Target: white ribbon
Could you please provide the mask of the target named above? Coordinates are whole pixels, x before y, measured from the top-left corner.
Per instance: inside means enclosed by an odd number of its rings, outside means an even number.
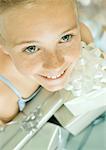
[[[77,63],[75,68],[72,73],[71,73],[69,82],[65,88],[67,90],[73,93],[71,94],[77,98],[75,98],[71,99],[64,104],[73,115],[76,116],[82,115],[89,112],[102,107],[106,107],[106,60],[100,56],[104,55],[103,54],[103,53],[100,49],[96,48],[94,44],[93,43],[87,44],[83,42],[80,44],[82,45],[81,50],[81,56],[78,62]]]

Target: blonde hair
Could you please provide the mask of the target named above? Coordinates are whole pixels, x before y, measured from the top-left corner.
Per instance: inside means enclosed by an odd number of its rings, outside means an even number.
[[[24,5],[22,6],[29,4],[33,3],[31,4],[33,4],[40,1],[44,1],[42,0],[0,0],[0,13],[1,13],[9,9],[10,8],[15,7],[19,5]],[[76,8],[76,0],[70,0],[68,1],[73,1],[73,2]],[[51,0],[51,1],[52,1],[53,0]]]
[[[36,6],[37,2],[43,2],[43,0],[0,0],[0,15],[3,15],[1,14],[11,9],[12,8],[14,8],[18,6],[23,6],[23,7],[30,4],[33,5],[35,4]],[[74,10],[76,15],[77,21],[78,19],[77,6],[76,1],[77,0],[68,0],[72,2],[73,6],[75,9]],[[0,32],[0,43],[2,38],[3,42],[4,41],[2,36]],[[52,2],[54,0],[48,0]]]
[[[15,7],[19,5],[24,5],[22,6],[29,4],[30,3],[34,3],[37,1],[35,0],[0,0],[0,14],[13,7]]]

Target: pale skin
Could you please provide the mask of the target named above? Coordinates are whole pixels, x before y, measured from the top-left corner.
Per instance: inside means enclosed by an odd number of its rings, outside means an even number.
[[[51,5],[47,0],[43,5],[38,4],[37,6],[29,7],[23,7],[19,6],[14,9],[9,10],[1,15],[2,23],[2,35],[6,42],[1,41],[0,46],[0,73],[10,80],[14,84],[17,89],[19,89],[23,97],[27,97],[37,89],[39,85],[43,86],[43,87],[52,92],[62,89],[69,77],[73,64],[78,60],[80,53],[80,49],[81,39],[87,43],[91,43],[93,39],[91,33],[85,25],[81,24],[78,26],[74,10],[72,6],[69,2],[66,4],[61,0],[61,3],[58,6],[56,2]],[[18,107],[17,103],[18,99],[12,90],[7,87],[4,83],[0,81],[0,123],[7,122],[11,120],[18,112]],[[52,77],[57,77],[55,76],[59,76],[58,78],[52,79]],[[35,51],[31,53],[31,49]],[[58,3],[60,0],[57,0]]]

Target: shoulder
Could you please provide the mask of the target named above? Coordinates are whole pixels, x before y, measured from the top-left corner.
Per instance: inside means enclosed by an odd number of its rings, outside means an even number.
[[[7,122],[14,118],[18,112],[17,97],[13,92],[12,90],[8,88],[5,84],[2,83],[2,81],[0,81],[0,90],[1,88],[0,93],[0,121]]]
[[[93,42],[93,38],[92,34],[90,30],[84,23],[80,23],[80,28],[81,40],[87,43],[88,44],[92,42]]]

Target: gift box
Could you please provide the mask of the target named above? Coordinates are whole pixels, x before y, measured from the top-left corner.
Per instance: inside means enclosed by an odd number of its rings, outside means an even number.
[[[47,144],[44,146],[45,150],[47,150],[47,146],[48,147],[50,147],[48,150],[51,150],[50,142],[54,147],[58,145],[56,144],[52,144],[53,142],[55,143],[59,141],[57,140],[55,141],[58,131],[58,127],[51,125],[46,125],[43,130],[43,128],[42,128],[45,124],[58,109],[62,106],[63,102],[59,93],[59,92],[52,93],[47,91],[42,88],[41,90],[32,101],[29,102],[23,112],[21,112],[14,118],[12,122],[8,123],[5,125],[0,127],[1,132],[0,133],[0,149],[9,150],[13,149],[15,150],[19,150],[23,148],[31,139],[31,138],[35,136],[36,140],[37,141],[39,141],[39,150],[41,143]],[[35,135],[39,134],[41,135],[37,136]],[[35,141],[35,147],[37,143]],[[54,139],[52,138],[55,137]],[[50,126],[50,130],[49,128]],[[51,143],[50,141],[51,139]]]
[[[77,116],[82,115],[86,113],[97,109],[98,108],[105,107],[106,109],[106,88],[100,88],[102,89],[95,90],[89,93],[75,98],[71,98],[71,99],[69,98],[67,102],[64,103],[64,105],[68,108],[69,112],[70,110],[74,116]]]
[[[104,107],[98,109],[82,115],[78,116],[77,117],[72,114],[65,106],[62,106],[55,114],[55,116],[62,126],[68,130],[71,134],[76,135],[77,135],[82,131],[94,120],[104,112],[105,112],[106,108]]]
[[[68,95],[65,101],[64,100],[64,104],[55,114],[55,116],[62,126],[68,130],[71,134],[76,135],[77,135],[82,131],[94,120],[99,116],[106,111],[106,88],[102,88],[104,89],[100,89],[79,97],[74,97],[70,91],[66,92],[68,91],[63,90],[61,94],[63,98],[64,97],[66,96],[64,95]]]
[[[3,150],[20,150],[18,149],[25,150],[30,150],[28,149],[35,150],[55,150],[57,148],[61,148],[61,146],[65,145],[66,140],[67,142],[68,133],[60,127],[56,125],[50,123],[46,123],[40,130],[39,132],[34,135],[33,136],[33,132],[27,133],[29,132],[23,131],[19,128],[19,127],[15,125],[10,125],[12,126],[7,127],[4,133],[4,135],[0,134],[0,149]],[[62,138],[60,137],[64,137],[64,141]]]
[[[84,130],[76,136],[70,135],[68,142],[67,140],[66,150],[70,150],[70,148],[73,148],[73,150],[81,150],[79,149],[84,150],[106,150],[106,115],[105,113],[102,115],[94,121]]]

